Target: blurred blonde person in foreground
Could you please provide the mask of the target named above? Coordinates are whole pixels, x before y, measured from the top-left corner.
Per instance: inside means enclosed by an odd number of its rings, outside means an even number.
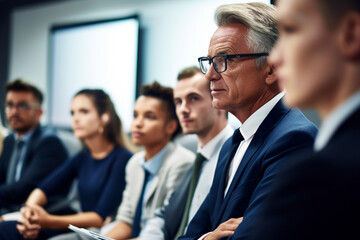
[[[265,209],[254,230],[254,239],[260,240],[337,239],[360,239],[359,227],[360,204],[360,194],[358,190],[360,183],[360,150],[359,146],[360,126],[360,0],[278,0],[279,14],[280,38],[270,57],[271,62],[277,66],[281,84],[286,88],[285,102],[289,105],[305,108],[310,107],[316,109],[322,119],[322,123],[312,151],[288,162],[284,170],[279,176],[267,202]]]

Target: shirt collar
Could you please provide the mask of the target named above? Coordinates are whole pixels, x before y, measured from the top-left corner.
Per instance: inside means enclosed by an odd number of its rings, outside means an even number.
[[[21,140],[22,140],[22,142],[26,144],[27,143],[31,140],[30,139],[34,132],[36,128],[34,128],[28,131],[28,132],[24,134],[20,137],[16,134],[14,134],[15,138],[16,141]]]
[[[147,161],[145,161],[145,156],[142,160],[142,164],[141,162],[142,167],[146,170],[152,175],[156,175],[161,167],[165,154],[166,153],[168,148],[168,144],[166,144],[158,153]]]
[[[197,152],[201,153],[206,159],[207,160],[211,159],[212,156],[218,151],[219,147],[217,146],[222,138],[228,138],[228,132],[233,132],[233,128],[229,125],[225,125],[227,126],[221,131],[203,147],[198,147],[198,148]]]
[[[318,135],[315,140],[314,147],[315,151],[318,151],[324,148],[331,138],[332,136],[339,127],[360,105],[360,91],[358,91],[341,105],[334,110],[324,121],[319,129]]]
[[[285,93],[283,92],[282,92],[278,94],[265,104],[252,114],[244,123],[240,123],[240,131],[243,136],[245,141],[249,140],[256,132],[259,127],[264,120],[277,103],[278,103]]]

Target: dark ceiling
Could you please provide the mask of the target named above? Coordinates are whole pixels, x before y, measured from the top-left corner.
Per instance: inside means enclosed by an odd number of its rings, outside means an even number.
[[[46,3],[57,2],[62,1],[66,1],[64,0],[0,0],[0,8],[2,11],[5,10],[10,10],[17,7],[22,7],[39,4]]]

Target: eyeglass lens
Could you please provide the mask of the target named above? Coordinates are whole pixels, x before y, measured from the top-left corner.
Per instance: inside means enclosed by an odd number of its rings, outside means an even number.
[[[212,62],[214,65],[215,70],[219,73],[224,72],[226,69],[226,61],[224,56],[216,56],[212,58],[205,58],[207,57],[201,58],[200,59],[200,66],[201,70],[205,75],[209,70]]]

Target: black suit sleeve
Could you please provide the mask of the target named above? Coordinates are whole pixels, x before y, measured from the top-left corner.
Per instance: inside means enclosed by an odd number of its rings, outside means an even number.
[[[67,157],[67,152],[64,146],[56,136],[48,136],[41,139],[31,146],[29,147],[25,163],[24,163],[22,175],[21,179],[17,182],[10,184],[4,183],[0,185],[0,200],[1,208],[5,208],[8,206],[12,206],[15,204],[22,204],[34,188],[48,175],[65,161]]]

